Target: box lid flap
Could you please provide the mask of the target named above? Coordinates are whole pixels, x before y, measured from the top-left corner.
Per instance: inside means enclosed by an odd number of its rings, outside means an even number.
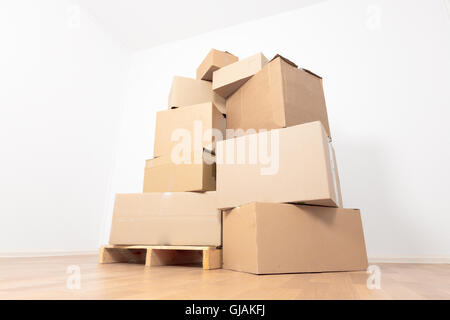
[[[238,58],[239,60],[239,58],[230,52],[228,51],[222,51],[233,56],[234,57]]]
[[[281,59],[292,66],[296,68],[298,68],[308,73],[321,79],[322,79],[322,77],[311,71],[307,69],[303,68],[299,68],[295,63],[288,59],[284,57],[279,54],[276,54],[270,61],[270,62],[276,59],[276,58],[280,58]]]
[[[322,77],[318,75],[307,69],[303,68],[301,68],[302,70],[310,74],[319,78],[320,79],[322,79]]]
[[[268,62],[270,62],[276,59],[276,58],[280,58],[289,64],[296,68],[298,68],[298,67],[295,63],[284,57],[279,54],[277,54]]]

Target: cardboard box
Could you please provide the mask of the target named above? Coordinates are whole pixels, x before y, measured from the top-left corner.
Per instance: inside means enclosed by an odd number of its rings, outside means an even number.
[[[232,208],[255,201],[266,202],[287,202],[338,207],[342,206],[342,202],[337,169],[333,150],[326,133],[321,123],[317,121],[309,123],[286,128],[246,135],[236,138],[224,140],[217,143],[216,148],[217,178],[217,188],[219,208]]]
[[[223,267],[227,269],[258,274],[347,271],[367,270],[368,265],[362,224],[359,210],[287,204],[263,203],[256,202],[223,213]]]
[[[212,83],[208,81],[176,76],[173,79],[168,101],[168,105],[169,109],[183,107],[207,102],[211,102],[224,114],[226,113],[225,104],[225,99],[212,91]]]
[[[278,55],[259,72],[250,79],[226,101],[227,121],[227,129],[270,129],[281,128],[314,121],[321,121],[329,137],[331,137],[322,83],[322,78],[307,70],[297,68],[296,64]]]
[[[155,193],[133,194],[116,194],[110,238],[110,244],[121,245],[204,245],[217,246],[221,245],[221,220],[220,213],[217,209],[215,191],[205,193]]]
[[[157,112],[156,119],[156,126],[154,148],[154,157],[169,155],[177,150],[176,146],[182,143],[188,143],[194,149],[205,149],[214,152],[216,139],[222,140],[225,134],[226,121],[222,113],[217,109],[213,103],[209,102],[201,104]],[[219,131],[219,135],[214,136],[213,128]]]
[[[180,158],[175,159],[171,156],[162,156],[147,160],[145,168],[143,192],[177,192],[200,191],[212,191],[216,190],[216,166],[214,162],[214,156],[207,151],[197,150],[187,155],[186,159],[181,159],[186,155],[180,154]]]
[[[231,64],[218,70],[213,73],[213,77],[212,88],[216,93],[225,98],[230,96],[254,75],[261,70],[268,60],[261,52],[255,55]]]
[[[211,49],[205,58],[197,69],[196,74],[196,79],[203,80],[212,81],[213,72],[219,69],[232,63],[236,62],[240,59],[228,52],[220,51],[215,49]]]

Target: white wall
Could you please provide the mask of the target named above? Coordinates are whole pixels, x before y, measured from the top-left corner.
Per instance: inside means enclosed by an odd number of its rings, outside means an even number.
[[[89,15],[67,0],[15,1],[11,0],[0,2],[0,218],[0,251],[2,255],[40,252],[77,251],[94,250],[98,248],[106,214],[117,133],[118,120],[120,115],[123,83],[128,54],[108,35],[103,32]]]
[[[446,8],[444,0],[384,0],[331,0],[317,5],[138,52],[132,55],[106,33],[88,13],[81,10],[78,21],[77,7],[70,0],[0,1],[0,255],[30,253],[96,250],[100,242],[106,242],[115,192],[141,192],[144,161],[152,155],[155,112],[166,108],[172,75],[194,76],[196,67],[211,47],[231,51],[242,58],[262,50],[268,57],[280,53],[323,76],[331,128],[338,159],[345,206],[362,208],[368,250],[371,257],[403,257],[450,256],[450,203],[446,201],[450,176],[448,165],[450,161],[448,120],[450,115],[450,5]]]
[[[450,203],[448,199],[450,175],[450,131],[447,126],[450,116],[450,14],[441,0],[403,0],[389,1],[344,0],[325,2],[314,6],[221,30],[133,54],[124,95],[125,112],[122,120],[112,192],[141,192],[144,160],[152,156],[155,112],[166,108],[172,75],[194,76],[196,67],[211,47],[230,51],[242,58],[262,50],[268,57],[279,53],[323,76],[331,129],[337,154],[345,206],[362,208],[369,257],[403,257],[450,256]],[[102,240],[107,242],[107,233]]]

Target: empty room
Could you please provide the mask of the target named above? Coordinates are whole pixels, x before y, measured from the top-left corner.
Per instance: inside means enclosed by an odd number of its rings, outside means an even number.
[[[177,318],[280,317],[312,300],[353,300],[450,300],[450,129],[450,0],[338,0],[228,1],[62,0],[1,0],[0,5],[0,164],[0,300],[17,300],[140,300]]]

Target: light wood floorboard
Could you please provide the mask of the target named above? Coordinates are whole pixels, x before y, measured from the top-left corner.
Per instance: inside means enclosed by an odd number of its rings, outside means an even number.
[[[0,299],[450,299],[450,264],[377,264],[381,269],[381,290],[369,290],[366,285],[368,274],[364,272],[350,272],[303,274],[267,275],[260,276],[220,269],[206,271],[197,266],[166,266],[146,268],[139,264],[97,264],[98,257],[94,255],[80,256],[41,257],[33,258],[0,258]],[[81,271],[81,288],[69,290],[65,284],[69,276],[66,272],[69,265],[78,265]]]

